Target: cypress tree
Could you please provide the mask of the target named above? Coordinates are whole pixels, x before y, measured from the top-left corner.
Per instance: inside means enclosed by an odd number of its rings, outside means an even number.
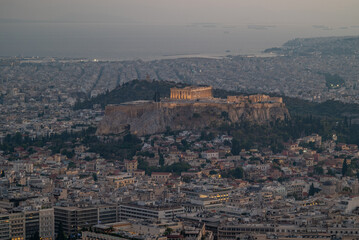
[[[343,163],[342,170],[342,175],[345,176],[346,176],[348,169],[347,162],[345,158]]]
[[[62,223],[60,222],[58,230],[58,234],[56,238],[56,240],[65,240],[67,239],[64,232]]]
[[[309,191],[308,195],[309,193],[309,196],[313,196],[315,194],[315,190],[313,182],[310,187]]]

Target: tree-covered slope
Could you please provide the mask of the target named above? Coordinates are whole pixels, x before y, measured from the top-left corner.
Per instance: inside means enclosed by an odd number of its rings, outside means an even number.
[[[153,100],[156,92],[161,96],[161,98],[165,97],[170,98],[170,88],[175,87],[181,88],[189,85],[188,84],[164,81],[133,80],[122,85],[111,91],[85,101],[76,103],[74,109],[87,109],[92,108],[94,104],[100,104],[103,108],[109,104],[118,104],[130,101],[143,100]],[[359,116],[359,104],[350,104],[332,100],[321,103],[311,102],[297,98],[283,97],[283,99],[291,115],[299,115],[306,116],[311,115],[319,117],[331,118],[335,119],[343,118],[346,116]],[[228,91],[221,89],[214,89],[213,93],[214,97],[221,98],[225,98],[229,95],[240,95],[245,93],[241,93],[233,91]]]
[[[159,93],[161,98],[166,97],[170,97],[170,88],[175,87],[181,88],[187,86],[187,84],[179,83],[168,81],[162,81],[134,80],[119,86],[113,90],[84,101],[82,102],[77,102],[74,107],[76,109],[87,109],[92,108],[94,104],[100,104],[103,108],[109,104],[118,104],[131,101],[142,100],[153,100],[156,92]]]

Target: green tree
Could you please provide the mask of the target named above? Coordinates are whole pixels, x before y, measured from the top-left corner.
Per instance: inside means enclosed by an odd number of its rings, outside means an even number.
[[[343,190],[343,192],[346,192],[351,193],[352,191],[350,187],[344,187]]]
[[[187,140],[183,139],[182,138],[181,143],[186,149],[188,147],[188,143]]]
[[[75,163],[71,161],[71,162],[68,163],[68,169],[75,168],[76,168],[76,164]]]
[[[74,151],[67,151],[65,148],[61,153],[62,155],[66,155],[66,157],[70,159],[74,157],[75,153]]]
[[[192,117],[195,118],[200,118],[201,117],[199,113],[193,113]]]
[[[238,179],[242,179],[244,174],[243,173],[243,169],[241,167],[237,167],[233,172],[233,176]]]
[[[161,100],[160,96],[160,92],[158,91],[156,91],[154,95],[153,100],[155,102],[160,102],[160,98]]]
[[[37,152],[35,151],[37,150],[35,150],[31,147],[27,150],[30,155]]]
[[[348,171],[348,167],[346,159],[345,158],[342,166],[342,175],[345,176],[346,176]]]
[[[309,190],[308,195],[310,196],[314,196],[314,194],[320,192],[320,189],[314,187],[314,184],[312,183]]]
[[[164,166],[164,163],[165,161],[162,153],[159,152],[159,162],[160,166]]]
[[[221,113],[221,117],[225,120],[229,120],[229,116],[228,112],[222,111]]]
[[[165,237],[166,236],[170,235],[173,231],[173,229],[168,227],[167,227],[164,233]]]
[[[65,234],[63,228],[62,222],[60,222],[58,229],[58,233],[56,239],[57,240],[65,240],[67,239]]]
[[[40,240],[39,232],[37,231],[31,236],[30,240]]]
[[[314,169],[314,173],[318,175],[323,175],[324,173],[324,171],[322,167],[317,165],[316,165]]]
[[[202,131],[201,133],[200,140],[211,141],[215,138],[215,135],[211,132],[210,131],[207,135],[206,131]]]
[[[185,177],[182,177],[182,181],[186,183],[190,183],[191,181],[191,177],[187,176],[183,176]]]
[[[328,175],[335,176],[335,171],[334,173],[333,169],[329,168],[327,172]]]
[[[242,168],[240,167],[238,167],[233,170],[231,170],[227,172],[223,172],[221,173],[222,177],[226,178],[230,178],[241,179],[244,177],[244,173]]]
[[[309,193],[309,196],[314,196],[315,192],[315,188],[313,182],[310,187],[309,191],[308,195]]]
[[[96,173],[92,173],[94,174],[92,176],[94,181],[96,182],[98,179],[98,177]]]
[[[235,138],[232,140],[232,144],[231,153],[234,155],[239,155],[239,154],[241,150],[240,142]]]

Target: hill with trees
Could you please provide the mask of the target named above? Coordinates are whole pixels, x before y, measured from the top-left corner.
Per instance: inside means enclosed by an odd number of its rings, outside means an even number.
[[[165,97],[170,98],[170,88],[175,87],[182,88],[189,85],[188,84],[172,82],[171,81],[141,80],[133,80],[118,86],[118,87],[113,90],[99,95],[95,97],[89,99],[82,102],[77,102],[74,107],[75,110],[80,109],[89,109],[93,107],[93,105],[98,104],[103,108],[109,104],[119,104],[121,103],[139,100],[154,100],[155,95],[156,95],[162,98]]]
[[[159,97],[163,98],[165,97],[170,98],[170,88],[174,87],[181,88],[189,85],[184,83],[180,83],[169,81],[163,81],[133,80],[117,87],[113,90],[81,102],[77,102],[74,107],[74,109],[91,109],[94,105],[98,104],[104,109],[107,104],[120,104],[126,102],[140,100],[153,100]],[[323,117],[329,119],[335,119],[354,118],[359,116],[359,104],[350,104],[332,100],[320,103],[307,101],[302,99],[286,97],[284,95],[283,99],[289,111],[290,115],[309,116]],[[213,92],[214,97],[219,98],[225,98],[230,95],[248,95],[248,93],[239,92],[220,89],[214,89]]]

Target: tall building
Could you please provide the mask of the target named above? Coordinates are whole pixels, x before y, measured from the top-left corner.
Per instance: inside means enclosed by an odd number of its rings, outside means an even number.
[[[28,211],[16,213],[12,213],[0,215],[0,240],[4,240],[13,239],[20,240],[29,239],[38,232],[41,239],[50,240],[54,239],[54,209],[43,209],[38,211]]]
[[[117,222],[119,218],[118,215],[118,207],[113,205],[108,205],[110,206],[102,206],[98,207],[98,222],[102,224]]]
[[[10,228],[9,219],[9,215],[0,215],[0,240],[6,240],[10,239]]]
[[[50,209],[41,209],[39,212],[39,236],[40,236],[42,240],[50,240],[54,239],[55,233],[55,226],[54,209],[52,208]]]
[[[103,224],[117,222],[118,220],[118,210],[117,206],[113,205],[108,205],[104,206],[90,207],[85,208],[73,207],[54,207],[56,233],[58,230],[61,223],[65,234],[65,235],[69,236],[77,234],[80,231],[85,228],[88,228],[99,223]]]
[[[156,219],[160,220],[163,219],[170,220],[174,218],[179,215],[184,213],[184,209],[182,206],[174,205],[159,206],[153,205],[143,205],[128,203],[124,203],[119,205],[119,217],[120,221],[130,219]]]
[[[10,230],[10,238],[12,239],[21,240],[25,239],[26,234],[25,225],[25,219],[24,215],[26,215],[22,212],[20,213],[16,213],[10,214],[9,218]]]
[[[60,224],[62,224],[63,232],[64,230],[65,235],[70,236],[76,234],[84,228],[87,228],[92,226],[98,224],[98,212],[97,208],[89,208],[67,207],[54,207],[55,223],[55,229],[57,234],[59,229]]]
[[[32,212],[25,212],[25,235],[26,239],[30,239],[31,237],[37,233],[41,234],[40,233],[40,222],[39,215],[40,215],[38,211],[34,211]]]
[[[143,205],[126,203],[122,203],[119,205],[109,205],[83,208],[75,207],[54,207],[55,223],[55,227],[57,234],[61,223],[65,236],[76,236],[77,233],[95,225],[102,224],[112,223],[129,219],[139,219],[143,220],[147,219],[170,220],[179,215],[184,213],[184,209],[182,206],[174,205]]]

